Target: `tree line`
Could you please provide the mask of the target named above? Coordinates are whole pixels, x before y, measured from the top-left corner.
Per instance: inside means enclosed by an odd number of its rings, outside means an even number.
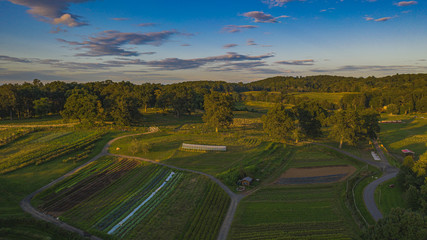
[[[249,100],[257,100],[297,105],[308,101],[308,98],[292,96],[291,92],[354,92],[345,95],[338,104],[329,102],[325,100],[318,102],[322,108],[329,110],[339,109],[348,110],[374,109],[378,111],[385,111],[395,114],[401,114],[415,112],[427,112],[427,74],[407,74],[377,78],[373,77],[363,78],[340,77],[336,76],[282,77],[275,77],[249,83],[229,83],[222,81],[200,81],[186,82],[167,85],[146,83],[137,85],[129,82],[114,82],[110,80],[86,83],[66,82],[56,81],[44,84],[39,80],[35,79],[32,83],[14,84],[6,84],[0,85],[0,119],[20,119],[51,114],[63,113],[63,117],[73,117],[73,111],[66,111],[66,107],[76,107],[85,102],[84,108],[92,109],[91,118],[113,121],[118,124],[126,125],[139,120],[141,113],[135,110],[142,107],[145,111],[150,107],[156,107],[162,109],[171,109],[177,117],[203,109],[204,96],[212,91],[227,93],[235,102]],[[260,91],[256,97],[242,93],[247,91]],[[69,97],[71,102],[66,103]],[[277,94],[270,93],[275,90]]]

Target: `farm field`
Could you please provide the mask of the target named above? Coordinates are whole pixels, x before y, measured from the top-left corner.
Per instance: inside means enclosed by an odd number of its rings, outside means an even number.
[[[146,239],[215,239],[229,205],[229,196],[218,186],[206,177],[194,174],[177,171],[164,167],[135,160],[110,157],[103,157],[74,174],[55,186],[43,192],[34,199],[33,204],[38,206],[41,211],[45,212],[86,231],[101,236],[115,236],[121,239],[133,239],[137,236],[143,235]]]
[[[422,154],[427,150],[427,118],[426,114],[419,114],[417,118],[413,116],[406,116],[402,115],[396,116],[382,115],[382,120],[403,120],[404,123],[381,123],[380,126],[381,127],[380,138],[381,143],[385,146],[387,150],[396,155],[402,156],[401,149],[409,149],[415,152],[417,157]]]
[[[315,100],[319,101],[323,101],[325,100],[333,103],[338,104],[345,94],[356,94],[358,93],[348,92],[331,93],[329,92],[302,92],[300,93],[291,93],[296,97],[306,97]]]
[[[38,165],[68,154],[80,151],[81,155],[74,159],[73,161],[85,159],[90,152],[94,145],[93,143],[101,139],[104,133],[99,131],[74,131],[58,129],[54,130],[22,130],[29,132],[18,138],[17,138],[6,147],[0,147],[0,173],[7,173],[32,164]]]
[[[352,239],[357,233],[357,227],[349,212],[344,205],[343,192],[345,188],[345,181],[333,183],[295,184],[281,184],[273,183],[257,191],[241,201],[237,210],[230,234],[230,239]],[[298,148],[290,159],[286,169],[303,169],[339,165],[352,165],[357,168],[361,165],[345,157],[317,146],[308,146]]]
[[[35,219],[23,211],[19,205],[20,201],[26,196],[55,179],[63,175],[79,165],[81,165],[85,159],[89,159],[99,153],[108,140],[115,136],[122,133],[112,131],[103,136],[98,140],[93,142],[89,150],[82,149],[65,154],[38,165],[34,164],[30,164],[26,166],[7,173],[0,174],[0,215],[0,234],[8,239],[82,239],[78,234],[72,233],[45,222]],[[60,132],[65,133],[69,133],[68,137],[72,136],[71,129],[67,128],[44,128],[21,137],[0,148],[0,152],[5,155],[8,151],[24,158],[28,155],[28,150],[25,146],[20,144],[23,142],[36,149],[47,144],[54,142],[53,136],[58,136]],[[75,136],[81,137],[94,132],[85,130],[75,130]],[[85,152],[86,158],[77,158],[77,155]],[[70,158],[75,158],[75,160],[63,161]],[[45,138],[39,136],[42,134]],[[16,130],[20,128],[12,128]]]

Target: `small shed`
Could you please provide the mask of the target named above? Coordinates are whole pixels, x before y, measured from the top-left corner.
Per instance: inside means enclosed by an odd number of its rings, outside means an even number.
[[[250,177],[246,177],[244,178],[240,181],[241,183],[241,185],[245,186],[249,186],[253,180],[254,179]]]
[[[408,149],[403,149],[401,150],[405,157],[406,156],[412,156],[413,157],[415,153],[415,152],[412,151]]]

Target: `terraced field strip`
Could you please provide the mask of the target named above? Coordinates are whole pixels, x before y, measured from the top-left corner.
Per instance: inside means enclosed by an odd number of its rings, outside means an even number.
[[[198,211],[194,213],[192,222],[184,235],[183,234],[183,239],[189,240],[194,239],[216,239],[216,234],[221,226],[222,221],[227,211],[230,201],[228,195],[220,188],[212,182],[206,190],[205,197],[198,207]]]
[[[125,217],[117,224],[111,228],[108,232],[108,234],[112,234],[127,221],[143,206],[153,198],[168,182],[175,174],[175,172],[171,172],[164,182],[141,203]]]
[[[37,143],[37,139],[32,141],[34,142],[31,146],[31,142],[25,145],[26,148],[31,148],[33,144],[37,149],[37,151],[33,151],[26,154],[20,154],[20,151],[16,154],[11,155],[2,161],[0,163],[0,174],[10,172],[23,167],[33,164],[37,165],[54,159],[65,155],[77,150],[82,149],[93,143],[101,138],[105,133],[101,132],[93,132],[88,134],[84,135],[80,133],[64,134],[60,136],[56,136],[48,141],[44,144]]]

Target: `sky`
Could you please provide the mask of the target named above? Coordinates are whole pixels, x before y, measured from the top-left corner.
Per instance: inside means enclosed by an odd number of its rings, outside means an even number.
[[[81,82],[110,80],[140,83],[148,82],[169,84],[178,82],[200,80],[213,80],[233,82],[247,82],[275,76],[295,76],[332,75],[362,77],[427,72],[427,4],[425,0],[409,1],[363,0],[219,0],[212,1],[174,0],[152,1],[136,0],[0,0],[0,84],[30,82],[35,78],[47,82],[56,80]]]

